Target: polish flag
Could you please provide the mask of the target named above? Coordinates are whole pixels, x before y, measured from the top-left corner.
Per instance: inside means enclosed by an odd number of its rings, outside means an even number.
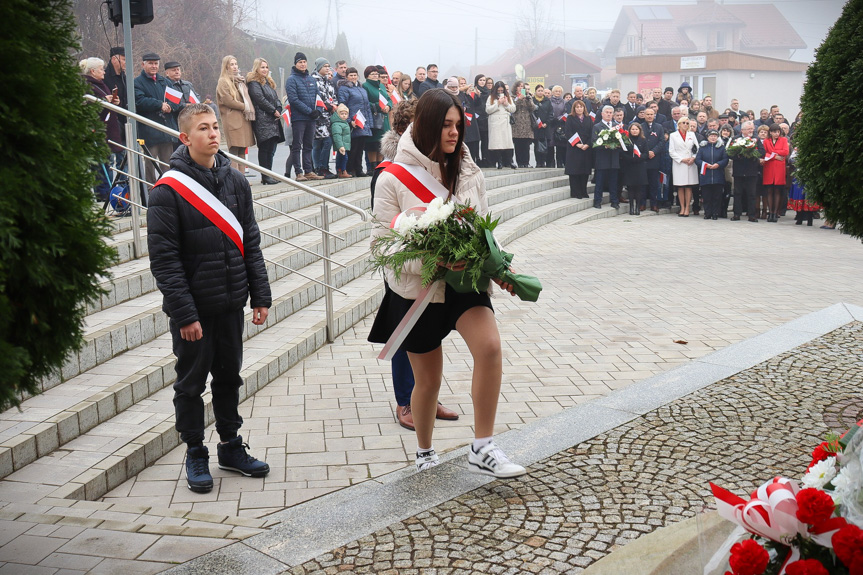
[[[592,111],[589,114],[590,118],[591,116],[592,120],[595,120],[596,118],[596,113]]]
[[[284,120],[285,120],[286,126],[290,126],[291,124],[291,116],[290,105],[286,103],[286,107],[282,114],[281,114]]]
[[[390,95],[395,105],[401,104],[402,98],[398,93],[398,89],[396,89]]]
[[[702,165],[700,172],[701,175],[705,175],[707,171],[708,168],[706,167],[708,166],[707,162],[703,162]]]
[[[573,147],[580,143],[582,141],[579,134],[576,132],[568,141]]]
[[[180,104],[183,96],[182,92],[176,90],[170,87],[166,86],[164,98],[176,104]]]
[[[380,51],[378,50],[376,53],[375,65],[379,65],[383,67],[387,74],[388,82],[386,83],[390,84],[392,83],[387,67],[382,58]]]
[[[545,125],[541,120],[541,119],[537,117],[536,122],[538,128],[541,129],[545,127]]]
[[[318,93],[316,96],[315,107],[320,108],[325,108],[325,105],[320,95]]]
[[[190,90],[189,101],[191,103],[196,104],[200,103],[200,99],[194,91],[195,90]]]
[[[641,153],[637,145],[633,145],[633,153],[635,156],[640,158],[641,157]]]
[[[568,113],[564,113],[559,119],[559,120],[564,122],[566,121],[568,117]]]
[[[465,112],[466,125],[468,126],[468,127],[472,125],[473,115],[473,114]]]
[[[764,156],[764,161],[768,161],[774,158],[776,154],[774,153],[769,153]]]
[[[386,111],[385,110],[388,105],[387,99],[381,91],[379,91],[379,106],[382,111]]]
[[[660,185],[664,185],[668,183],[668,177],[666,173],[662,172],[659,173],[660,177]]]
[[[366,119],[360,110],[355,115],[353,119],[353,120],[360,129],[363,129],[365,126]]]

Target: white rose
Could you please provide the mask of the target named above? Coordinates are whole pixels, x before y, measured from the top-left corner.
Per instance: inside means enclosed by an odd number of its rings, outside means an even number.
[[[812,487],[821,489],[836,476],[836,457],[830,457],[825,460],[819,462],[811,467],[809,471],[802,477],[802,482],[805,487]]]

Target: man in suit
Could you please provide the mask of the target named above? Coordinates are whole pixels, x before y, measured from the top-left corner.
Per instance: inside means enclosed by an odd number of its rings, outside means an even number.
[[[648,155],[645,163],[647,168],[648,188],[651,207],[652,211],[658,211],[659,207],[660,189],[660,178],[661,158],[663,150],[665,146],[665,132],[661,124],[655,121],[655,112],[654,107],[650,107],[645,110],[643,123],[645,136],[647,141],[646,149],[641,152]]]
[[[628,125],[636,117],[638,105],[637,102],[637,96],[636,92],[630,91],[627,95],[627,102],[624,107],[624,115],[623,124]]]
[[[619,205],[617,185],[619,166],[619,149],[611,149],[602,146],[594,148],[594,165],[596,176],[596,181],[594,193],[594,208],[600,209],[604,192],[609,191],[612,208],[618,209]],[[593,140],[596,141],[602,131],[617,126],[613,120],[614,109],[612,105],[607,105],[602,108],[601,119],[593,128]]]

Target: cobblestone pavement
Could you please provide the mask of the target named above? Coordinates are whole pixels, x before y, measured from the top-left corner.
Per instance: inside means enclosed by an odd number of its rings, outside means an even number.
[[[536,305],[502,297],[493,298],[503,343],[504,378],[496,428],[498,434],[598,397],[840,301],[863,305],[858,270],[863,269],[863,245],[838,232],[794,226],[790,217],[777,224],[702,220],[698,218],[620,216],[579,225],[569,225],[573,217],[561,219],[509,244],[519,271],[540,276],[545,289]],[[248,479],[214,469],[215,487],[211,494],[190,494],[181,475],[182,446],[105,496],[105,501],[256,518],[409,465],[416,447],[415,435],[396,424],[389,365],[376,359],[381,347],[366,342],[371,317],[286,373],[242,405],[243,435],[257,457],[266,457],[273,470],[265,479]],[[463,446],[472,438],[473,410],[469,393],[472,363],[461,339],[454,332],[444,344],[445,364],[441,401],[463,415],[458,422],[437,422],[434,446],[441,452]]]
[[[842,431],[863,416],[859,387],[863,372],[863,323],[855,322],[795,349],[675,401],[619,427],[531,466],[530,474],[520,480],[493,482],[285,572],[290,574],[355,573],[496,573],[576,573],[628,541],[697,513],[712,505],[708,484],[711,480],[741,494],[751,491],[754,486],[775,475],[799,478],[809,461],[811,450],[830,431]]]

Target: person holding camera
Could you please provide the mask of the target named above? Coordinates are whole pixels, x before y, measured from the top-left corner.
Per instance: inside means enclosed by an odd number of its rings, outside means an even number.
[[[489,146],[490,156],[496,163],[498,169],[502,169],[505,164],[509,164],[514,169],[518,168],[512,161],[514,145],[510,119],[516,111],[516,106],[509,94],[504,82],[498,81],[493,87],[486,102],[486,112],[488,119]]]
[[[322,116],[322,112],[318,110],[315,103],[318,92],[316,79],[309,74],[307,58],[303,52],[296,52],[291,75],[286,81],[285,88],[291,111],[291,125],[293,136],[293,140],[291,152],[297,181],[316,180],[324,179],[313,171],[312,156],[316,120]]]

